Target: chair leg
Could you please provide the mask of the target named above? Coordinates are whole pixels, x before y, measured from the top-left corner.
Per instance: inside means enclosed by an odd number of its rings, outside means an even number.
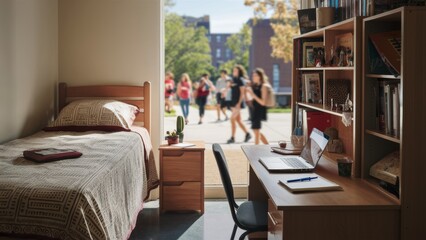
[[[237,228],[237,226],[235,223],[234,226],[230,240],[234,240]]]
[[[239,240],[244,240],[247,235],[251,233],[251,231],[247,231],[243,233],[239,238]]]

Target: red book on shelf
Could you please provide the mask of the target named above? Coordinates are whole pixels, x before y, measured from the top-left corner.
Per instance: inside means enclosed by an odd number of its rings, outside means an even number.
[[[45,149],[27,150],[23,152],[24,157],[28,160],[34,161],[40,163],[55,161],[59,160],[77,158],[83,155],[79,152],[74,150],[68,149],[63,149],[47,148]]]
[[[305,111],[304,121],[305,119],[306,121],[304,124],[305,128],[304,132],[308,134],[305,136],[310,136],[311,133],[313,128],[316,128],[322,131],[325,131],[325,129],[331,126],[331,115],[327,113],[316,111]]]

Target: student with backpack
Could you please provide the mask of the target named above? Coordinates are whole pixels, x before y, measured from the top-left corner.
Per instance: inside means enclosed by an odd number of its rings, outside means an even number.
[[[267,120],[267,107],[270,107],[276,103],[270,99],[274,97],[271,86],[268,82],[268,79],[262,68],[258,68],[253,71],[252,77],[252,88],[247,88],[246,92],[253,97],[253,114],[251,119],[252,125],[252,129],[254,133],[255,139],[255,143],[257,146],[261,140],[263,144],[268,144],[268,141],[264,135],[260,132],[261,128],[261,122]]]

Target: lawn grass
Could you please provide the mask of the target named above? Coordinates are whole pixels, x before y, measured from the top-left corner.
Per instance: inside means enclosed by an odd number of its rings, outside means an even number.
[[[291,108],[284,108],[277,107],[273,108],[268,108],[268,113],[291,113]]]
[[[167,117],[176,117],[176,113],[175,109],[172,109],[170,113],[167,112],[166,111],[164,116]]]

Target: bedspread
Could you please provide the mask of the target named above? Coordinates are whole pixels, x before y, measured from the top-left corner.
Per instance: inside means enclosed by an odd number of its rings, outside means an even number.
[[[141,135],[135,132],[117,132],[113,133],[95,132],[76,133],[72,132],[40,132],[29,137],[16,140],[0,146],[0,233],[34,236],[34,235],[62,239],[126,239],[133,228],[135,219],[142,206],[143,199],[148,196],[148,191],[155,187],[158,182],[156,171],[149,173],[145,163],[153,164],[148,160],[152,147],[150,141],[143,143]],[[83,153],[83,157],[40,164],[22,158],[22,151],[29,149],[48,148],[52,147],[73,149]],[[147,173],[152,175],[148,182]]]

